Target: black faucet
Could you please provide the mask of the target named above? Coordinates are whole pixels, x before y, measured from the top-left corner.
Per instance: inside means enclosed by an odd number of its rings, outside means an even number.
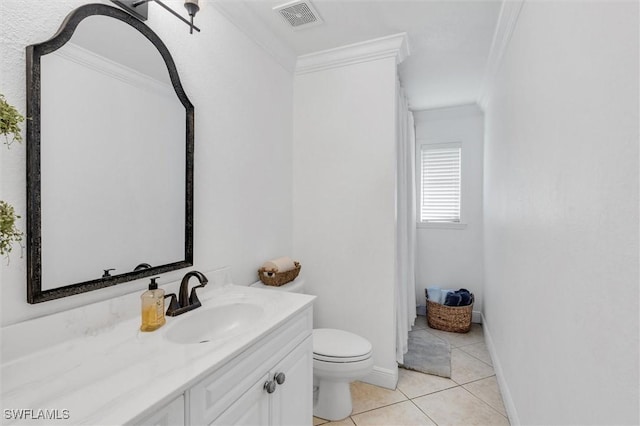
[[[140,263],[135,267],[133,271],[137,271],[149,268],[151,268],[151,265],[147,263]]]
[[[180,285],[179,294],[177,299],[175,293],[167,294],[164,298],[171,297],[170,303],[166,313],[169,316],[177,316],[197,308],[201,306],[201,303],[198,298],[196,291],[197,288],[201,288],[206,286],[208,282],[207,276],[198,271],[189,271],[183,278]],[[192,288],[190,296],[188,290],[188,283],[190,278],[195,276],[199,280],[200,284]]]

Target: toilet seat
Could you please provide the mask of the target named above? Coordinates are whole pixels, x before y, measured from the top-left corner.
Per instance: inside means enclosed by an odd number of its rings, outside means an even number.
[[[371,355],[371,353],[364,355],[356,357],[337,357],[325,356],[314,353],[312,358],[315,360],[333,363],[350,363],[357,362],[369,359]]]
[[[333,363],[348,363],[364,361],[371,357],[372,347],[371,343],[367,340],[357,335],[343,330],[331,329],[313,329],[313,358],[315,360]]]

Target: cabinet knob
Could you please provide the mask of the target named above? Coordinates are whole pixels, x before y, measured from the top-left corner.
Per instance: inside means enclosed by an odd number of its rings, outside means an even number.
[[[277,383],[279,385],[283,384],[285,381],[286,377],[284,373],[282,372],[280,372],[275,374],[274,379]]]
[[[270,381],[265,382],[263,388],[270,394],[276,391],[276,382],[270,380]]]

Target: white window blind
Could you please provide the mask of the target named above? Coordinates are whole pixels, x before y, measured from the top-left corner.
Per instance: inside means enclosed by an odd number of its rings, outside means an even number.
[[[461,191],[461,144],[448,144],[444,146],[428,145],[421,145],[421,193],[420,216],[421,222],[438,223],[460,223]]]

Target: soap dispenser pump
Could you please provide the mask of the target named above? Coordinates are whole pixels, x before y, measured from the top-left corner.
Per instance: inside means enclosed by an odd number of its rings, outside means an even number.
[[[164,290],[158,289],[158,285],[156,281],[157,277],[153,277],[150,282],[148,288],[141,296],[141,325],[140,330],[144,332],[154,331],[164,325],[166,321],[164,311]]]

